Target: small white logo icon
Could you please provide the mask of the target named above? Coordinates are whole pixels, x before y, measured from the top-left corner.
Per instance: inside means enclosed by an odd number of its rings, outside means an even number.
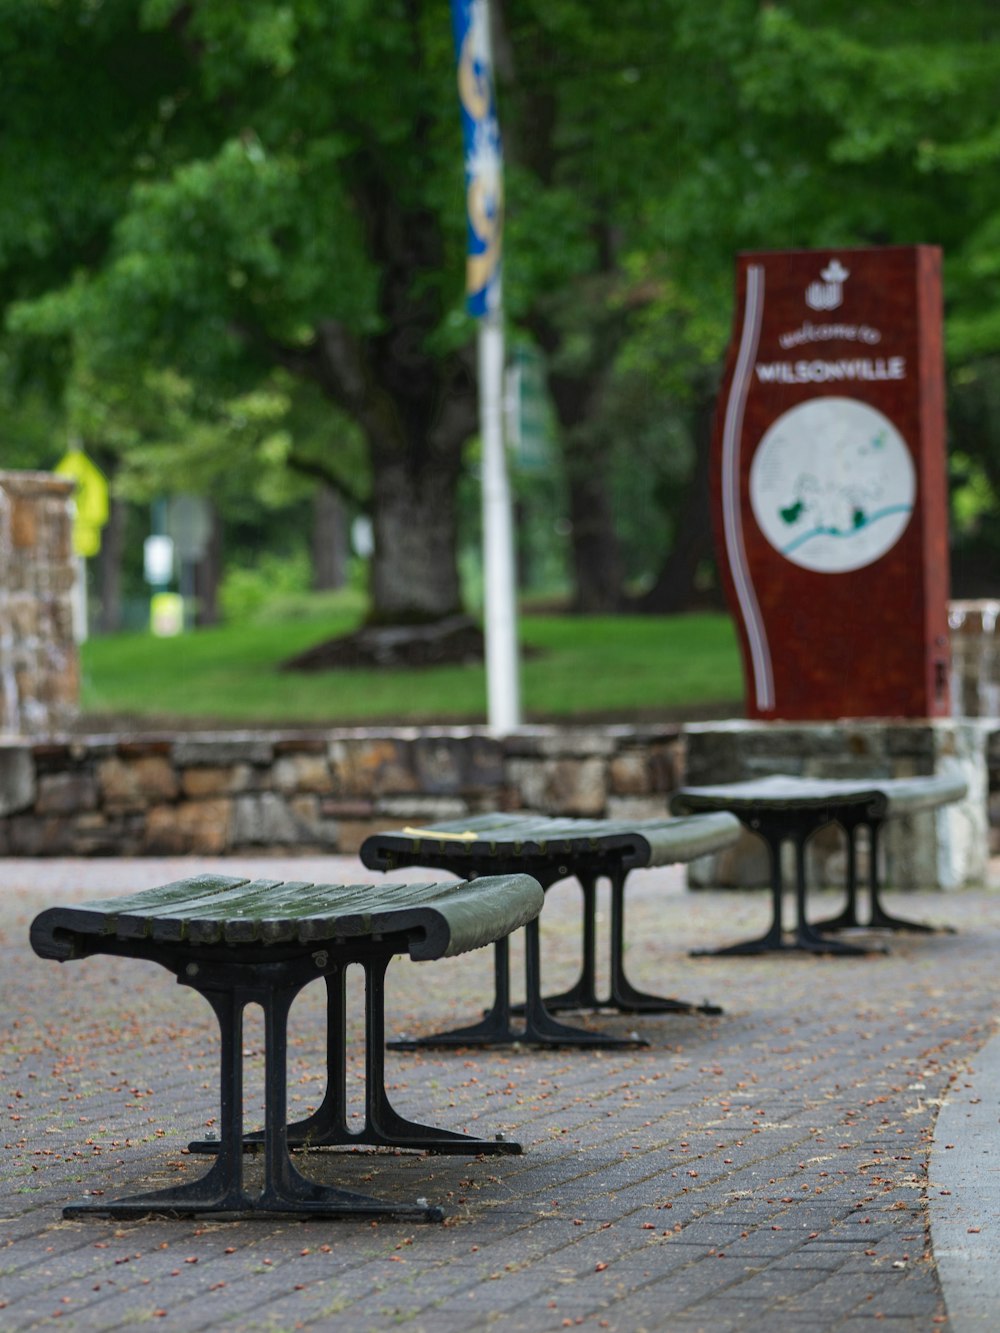
[[[805,298],[808,306],[815,311],[826,311],[835,309],[841,305],[843,298],[843,284],[850,275],[837,258],[833,259],[821,273],[822,281],[813,281],[807,289]]]

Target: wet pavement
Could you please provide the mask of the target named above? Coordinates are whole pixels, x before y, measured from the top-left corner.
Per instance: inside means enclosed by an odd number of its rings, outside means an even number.
[[[193,1178],[206,1168],[185,1144],[211,1130],[218,1115],[215,1019],[203,1001],[154,964],[102,957],[61,965],[35,958],[26,942],[31,917],[48,905],[149,887],[204,870],[356,883],[374,877],[353,859],[0,861],[0,982],[6,1020],[0,1040],[3,1097],[0,1319],[7,1330],[59,1325],[104,1331],[154,1321],[167,1328],[459,1330],[658,1330],[985,1329],[1000,1323],[1000,1212],[997,1193],[1000,1042],[993,1041],[1000,984],[1000,893],[886,896],[892,910],[957,926],[958,934],[892,936],[889,956],[688,958],[688,949],[723,944],[761,931],[769,914],[767,894],[685,892],[679,868],[634,873],[627,894],[628,971],[642,987],[724,1006],[724,1015],[589,1015],[572,1020],[620,1035],[639,1030],[650,1046],[627,1051],[505,1049],[390,1053],[389,1090],[400,1111],[436,1126],[519,1140],[523,1157],[442,1158],[359,1150],[314,1152],[297,1159],[308,1176],[393,1200],[428,1199],[445,1207],[445,1223],[62,1219],[64,1204],[142,1191]],[[390,966],[386,1015],[390,1035],[428,1033],[476,1018],[489,997],[491,955],[485,950],[450,961]],[[293,1116],[317,1105],[324,1089],[322,989],[310,987],[292,1009],[289,1091]],[[575,978],[580,903],[570,884],[550,890],[542,924],[545,989],[562,989]],[[248,1022],[244,1043],[249,1062],[246,1120],[257,1122],[262,1096],[262,1025]],[[354,1005],[349,1078],[356,1089],[363,1079],[360,1006]],[[835,907],[833,895],[817,895],[816,917]]]

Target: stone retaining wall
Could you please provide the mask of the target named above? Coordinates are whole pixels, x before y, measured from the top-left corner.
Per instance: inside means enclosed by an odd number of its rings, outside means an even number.
[[[960,759],[952,726],[821,728],[807,738],[791,725],[766,738],[740,736],[747,724],[587,728],[532,728],[500,741],[477,729],[336,730],[305,733],[219,733],[0,740],[0,856],[219,855],[244,851],[279,854],[354,853],[370,831],[499,810],[536,809],[553,815],[635,818],[663,815],[670,793],[686,781],[733,780],[779,769],[828,776],[929,772]],[[694,865],[690,882],[747,887],[767,881],[766,854],[748,838],[732,856]],[[915,829],[898,827],[886,838],[895,881],[921,887],[930,877],[917,863],[939,857],[940,829],[928,840]],[[956,808],[923,821],[976,823],[973,830],[959,829],[966,873],[936,875],[941,888],[975,877],[970,839],[980,846],[985,825],[985,776],[976,780],[971,812]],[[989,775],[990,852],[1000,852],[1000,729],[981,721],[956,728],[965,750],[970,730],[980,731]],[[842,843],[836,832],[816,838],[810,854],[817,882],[841,882]]]
[[[965,799],[938,810],[887,821],[882,841],[885,879],[895,887],[955,889],[984,882],[989,848],[989,751],[996,721],[961,719],[851,719],[833,723],[756,722],[739,720],[690,724],[685,731],[686,782],[692,785],[733,782],[781,773],[813,778],[900,778],[939,774],[963,780],[968,790]],[[693,865],[689,881],[696,886],[751,887],[767,883],[771,872],[765,848],[758,838],[746,832],[736,846]],[[808,857],[811,883],[842,884],[846,868],[844,838],[832,825],[809,840]],[[862,843],[862,874],[867,873],[867,842]]]
[[[680,727],[573,729],[534,727],[501,741],[475,729],[339,730],[320,733],[236,733],[64,738],[0,742],[0,856],[50,856],[218,854],[252,851],[286,854],[353,853],[370,831],[503,809],[529,808],[553,814],[634,818],[663,814],[668,794],[680,784],[683,762]]]
[[[949,617],[951,656],[951,690],[952,712],[955,717],[997,718],[1000,714],[1000,636],[997,631],[1000,623],[1000,600],[983,599],[979,600],[957,600],[949,603]]]

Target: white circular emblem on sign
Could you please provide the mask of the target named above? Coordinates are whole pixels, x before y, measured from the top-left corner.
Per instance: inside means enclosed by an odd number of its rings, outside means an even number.
[[[909,522],[914,503],[916,484],[913,462],[903,437],[888,418],[870,405],[850,398],[828,396],[811,399],[785,412],[767,429],[754,455],[750,471],[749,492],[753,514],[769,544],[794,564],[821,573],[839,573],[861,568],[875,562],[896,544]]]

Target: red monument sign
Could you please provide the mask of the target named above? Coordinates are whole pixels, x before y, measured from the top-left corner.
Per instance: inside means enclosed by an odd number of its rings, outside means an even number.
[[[738,258],[735,330],[719,402],[713,447],[713,505],[720,565],[741,638],[747,686],[747,716],[762,719],[829,720],[841,717],[935,717],[949,713],[947,600],[948,566],[940,251],[933,246],[744,254]]]

